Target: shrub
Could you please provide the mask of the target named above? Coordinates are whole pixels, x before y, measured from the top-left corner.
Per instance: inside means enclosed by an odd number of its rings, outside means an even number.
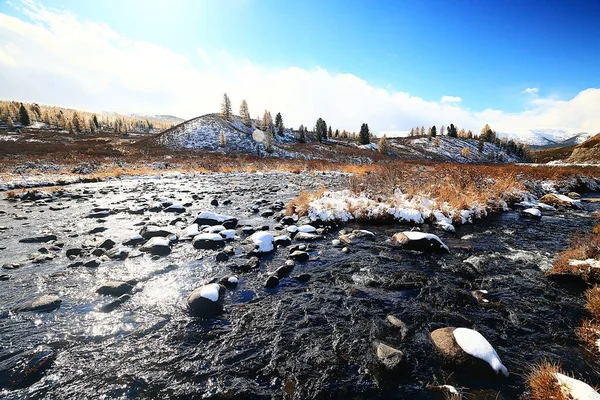
[[[546,400],[550,399],[559,400],[569,400],[564,395],[553,373],[561,373],[560,366],[559,364],[546,361],[542,361],[541,363],[533,367],[531,371],[527,376],[527,386],[530,393],[530,400]]]

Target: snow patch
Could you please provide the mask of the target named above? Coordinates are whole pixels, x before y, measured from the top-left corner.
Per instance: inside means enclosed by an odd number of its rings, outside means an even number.
[[[274,238],[272,234],[268,232],[260,231],[262,232],[257,232],[250,236],[250,240],[257,246],[260,253],[266,253],[270,252],[274,250]]]
[[[208,284],[202,287],[200,292],[200,296],[209,300],[213,302],[217,302],[219,298],[219,290],[220,288],[218,284],[214,283],[210,284]]]
[[[563,393],[568,396],[570,395],[574,400],[600,400],[600,394],[593,389],[592,387],[581,381],[559,373],[553,373],[553,374],[557,381]]]
[[[467,354],[485,361],[498,373],[501,372],[503,375],[508,376],[508,371],[501,361],[495,350],[489,342],[478,332],[474,330],[466,328],[457,328],[452,332],[457,343]]]

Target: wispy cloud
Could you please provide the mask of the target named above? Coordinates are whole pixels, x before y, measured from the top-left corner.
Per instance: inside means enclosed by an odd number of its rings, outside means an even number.
[[[443,96],[440,101],[442,102],[440,103],[458,103],[462,101],[462,98],[457,96]]]
[[[537,94],[539,92],[539,88],[535,87],[531,87],[533,88],[527,88],[521,93],[532,94]]]
[[[247,99],[253,116],[261,115],[265,109],[282,113],[286,126],[311,125],[321,116],[335,128],[357,131],[364,121],[375,131],[405,131],[414,126],[444,125],[453,124],[478,131],[486,122],[499,132],[517,132],[532,129],[551,128],[595,132],[600,128],[600,89],[592,88],[583,91],[570,100],[534,97],[528,104],[530,109],[519,113],[507,113],[501,110],[472,111],[462,106],[460,96],[444,96],[438,101],[431,101],[390,88],[374,86],[354,74],[333,74],[318,66],[308,69],[295,67],[275,68],[240,58],[223,51],[208,54],[201,48],[195,49],[200,59],[149,42],[129,39],[103,23],[85,20],[70,12],[48,8],[28,0],[20,10],[35,22],[0,14],[0,95],[4,98],[67,106],[99,111],[106,110],[145,113],[165,113],[191,117],[218,111],[223,91],[229,94],[236,108],[242,99]]]

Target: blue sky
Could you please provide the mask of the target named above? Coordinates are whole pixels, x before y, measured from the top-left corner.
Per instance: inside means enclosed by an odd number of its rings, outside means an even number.
[[[543,101],[570,101],[587,88],[599,88],[600,42],[597,21],[600,16],[600,2],[596,0],[564,1],[466,1],[318,1],[306,0],[294,2],[278,0],[198,1],[193,0],[165,2],[161,1],[108,0],[100,1],[44,0],[40,3],[47,9],[69,11],[81,21],[102,22],[127,39],[152,43],[189,58],[191,64],[200,69],[205,67],[197,51],[199,46],[214,60],[216,54],[225,53],[240,60],[249,60],[254,65],[273,70],[295,67],[310,71],[320,67],[331,75],[350,74],[367,82],[370,87],[405,93],[428,102],[439,102],[443,95],[461,97],[460,107],[464,112],[474,113],[490,109],[509,114],[523,113],[538,108]],[[16,0],[0,3],[0,13],[16,17],[25,22],[32,22],[31,16],[22,13],[22,8],[28,8]],[[381,129],[404,129],[409,127],[386,123]],[[525,94],[526,87],[534,89]]]

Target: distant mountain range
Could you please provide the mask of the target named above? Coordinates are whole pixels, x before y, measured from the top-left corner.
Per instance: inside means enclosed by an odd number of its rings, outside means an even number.
[[[555,129],[535,129],[528,132],[519,134],[509,133],[497,133],[501,137],[505,137],[529,144],[532,149],[536,150],[574,146],[584,142],[595,135],[592,133],[582,132],[574,134],[565,130]]]

